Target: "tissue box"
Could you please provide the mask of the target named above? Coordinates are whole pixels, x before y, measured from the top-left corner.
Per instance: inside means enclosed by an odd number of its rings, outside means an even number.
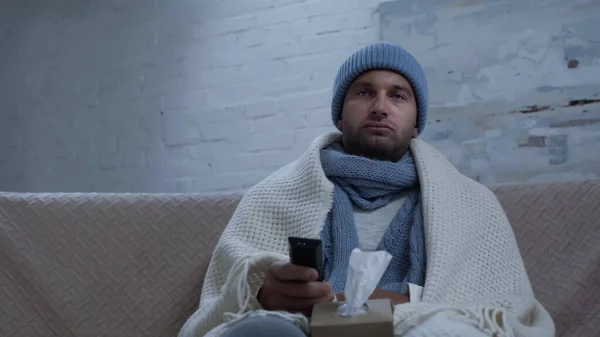
[[[313,308],[310,325],[311,333],[311,337],[336,337],[340,336],[349,337],[361,337],[365,336],[380,337],[393,337],[393,307],[390,299],[376,299],[367,301],[368,312],[362,315],[347,317],[340,316],[337,312],[338,307],[344,302],[330,302],[317,304]]]

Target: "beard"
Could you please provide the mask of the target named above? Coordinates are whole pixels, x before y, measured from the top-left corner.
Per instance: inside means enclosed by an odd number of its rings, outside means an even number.
[[[344,132],[342,140],[344,151],[352,155],[362,156],[371,159],[384,161],[397,162],[405,155],[409,148],[412,137],[412,129],[410,130],[403,130],[398,134],[384,134],[370,133],[365,130],[353,130],[350,132]]]

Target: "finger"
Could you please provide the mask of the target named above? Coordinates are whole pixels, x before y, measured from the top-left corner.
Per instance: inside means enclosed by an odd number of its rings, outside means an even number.
[[[301,266],[294,265],[290,263],[283,263],[285,264],[278,263],[273,266],[271,270],[272,274],[274,278],[280,281],[288,281],[307,282],[316,281],[318,277],[318,273],[315,269]]]
[[[329,283],[323,282],[283,282],[277,285],[277,289],[279,293],[286,297],[302,299],[308,299],[321,298],[333,294],[332,287]]]

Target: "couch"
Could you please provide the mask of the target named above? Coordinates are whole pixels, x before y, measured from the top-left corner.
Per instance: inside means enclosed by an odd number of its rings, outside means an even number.
[[[198,305],[203,279],[215,244],[241,197],[236,194],[192,194],[0,193],[0,336],[174,336]],[[499,199],[512,223],[535,293],[554,318],[558,336],[600,336],[600,180],[579,182],[490,186]]]

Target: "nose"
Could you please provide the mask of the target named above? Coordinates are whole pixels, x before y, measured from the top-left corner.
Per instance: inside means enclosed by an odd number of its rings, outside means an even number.
[[[386,104],[386,99],[385,95],[383,95],[379,94],[374,101],[373,105],[371,109],[371,115],[379,119],[384,118],[388,116]]]

